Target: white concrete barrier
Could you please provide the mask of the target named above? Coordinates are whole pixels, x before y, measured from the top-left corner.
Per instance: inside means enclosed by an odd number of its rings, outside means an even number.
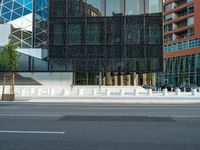
[[[147,95],[150,96],[152,95],[152,89],[147,89]]]
[[[21,88],[21,91],[20,92],[21,96],[26,96],[25,88]]]
[[[63,89],[64,95],[65,96],[69,96],[70,94],[70,93],[68,89]]]
[[[106,96],[110,96],[110,89],[106,89],[105,92]]]
[[[84,90],[82,89],[78,89],[78,96],[83,96],[84,94]]]
[[[122,89],[120,89],[120,96],[124,96],[125,95],[125,91],[122,87]]]
[[[134,89],[134,96],[138,96],[139,94],[138,89]]]
[[[153,90],[149,89],[144,92],[142,92],[138,88],[114,87],[102,87],[102,92],[98,92],[98,87],[74,87],[74,90],[72,91],[71,92],[70,87],[60,87],[56,86],[51,87],[47,86],[16,86],[15,88],[15,92],[16,96],[26,96],[37,97],[54,96],[59,96],[66,97],[70,95],[71,96],[83,96],[90,95],[95,97],[96,96],[107,96],[114,95],[123,97],[131,93],[134,97],[147,95],[150,96],[159,96],[163,95],[164,96],[168,96],[169,94],[167,90],[168,89],[165,89],[161,92],[163,93],[157,92],[153,92],[151,91]],[[177,95],[181,96],[200,96],[200,95],[197,91],[197,89],[192,89],[192,91],[187,95],[186,94],[181,92],[180,89],[176,89],[175,94],[174,92],[173,96]],[[7,93],[9,93],[11,88],[7,87],[6,90]],[[0,95],[2,91],[2,86],[0,86]],[[171,92],[170,95],[172,95]]]
[[[56,89],[52,88],[50,90],[50,96],[55,96],[55,90]],[[42,91],[39,93],[42,94]]]
[[[168,96],[168,90],[167,89],[163,89],[163,96]]]
[[[195,96],[197,93],[197,89],[191,89],[192,96]]]
[[[37,96],[38,94],[37,95],[38,91],[36,88],[31,88],[29,92],[31,93],[28,93],[32,96]]]
[[[95,88],[93,89],[92,90],[92,95],[95,96],[97,95],[97,89]]]
[[[178,88],[177,87],[175,92],[178,97],[181,93],[180,89]]]

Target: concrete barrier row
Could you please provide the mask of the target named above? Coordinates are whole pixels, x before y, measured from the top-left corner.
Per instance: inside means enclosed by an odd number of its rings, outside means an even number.
[[[30,88],[30,87],[28,88],[15,88],[15,92],[16,96],[31,96],[35,97],[40,96],[64,96],[62,97],[69,96],[101,96],[124,96],[140,96],[145,95],[150,96],[158,94],[160,94],[163,96],[169,96],[169,93],[171,96],[171,92],[168,92],[167,89],[163,89],[163,91],[161,92],[154,92],[150,89],[147,90],[146,93],[140,93],[138,89],[133,89],[132,92],[130,90],[129,93],[125,92],[125,90],[124,88],[120,88],[117,93],[115,91],[115,93],[108,88],[102,91],[97,90],[99,89],[93,88],[91,89],[90,93],[85,92],[85,90],[80,88],[75,91],[75,93],[71,90],[67,88],[43,88],[34,87]],[[192,89],[190,96],[194,96],[198,95],[198,93],[196,89]],[[181,89],[176,89],[175,94],[177,96],[181,96],[182,94],[183,93],[179,90]],[[9,93],[9,89],[7,87],[6,89],[6,93]],[[0,88],[0,92],[2,93],[2,88]],[[199,95],[200,97],[200,94]]]

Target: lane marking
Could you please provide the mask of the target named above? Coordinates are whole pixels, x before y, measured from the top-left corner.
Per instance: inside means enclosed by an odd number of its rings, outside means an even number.
[[[20,109],[20,107],[0,107],[0,110],[7,110],[8,108],[8,110],[12,109],[17,110],[15,109]]]
[[[169,117],[178,118],[200,118],[200,116],[171,116]]]
[[[111,107],[107,108],[77,108],[75,109],[84,110],[134,110],[143,109],[141,108],[120,108]]]
[[[18,134],[65,134],[65,132],[61,132],[47,131],[16,131],[12,130],[14,131],[4,130],[0,130],[0,133],[5,133]]]
[[[58,115],[44,114],[0,114],[0,117],[61,117],[64,115]]]

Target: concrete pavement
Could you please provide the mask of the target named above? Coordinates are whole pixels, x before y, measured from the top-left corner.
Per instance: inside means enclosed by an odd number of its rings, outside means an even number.
[[[56,103],[95,103],[112,104],[116,103],[123,104],[200,104],[200,97],[198,96],[172,96],[168,95],[170,96],[136,96],[138,97],[130,96],[123,96],[125,97],[117,96],[98,96],[100,97],[94,96],[78,96],[58,97],[16,97],[16,99],[14,102],[10,102],[11,103]],[[10,103],[8,102],[10,101],[0,101],[0,103]]]

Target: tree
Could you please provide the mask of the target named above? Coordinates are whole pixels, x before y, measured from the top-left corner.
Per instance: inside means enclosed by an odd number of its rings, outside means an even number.
[[[3,85],[2,99],[4,100],[5,99],[14,100],[15,96],[14,95],[15,76],[15,72],[19,62],[19,56],[16,51],[16,47],[13,43],[12,40],[9,40],[9,43],[3,47],[3,50],[4,51],[0,52],[0,66],[2,66],[8,73],[4,74]],[[8,79],[10,78],[11,87],[10,94],[5,94],[5,88],[6,80]]]
[[[12,43],[11,39],[8,44],[3,47],[3,50],[0,54],[0,65],[5,68],[6,71],[13,73],[16,69],[18,65],[19,61],[19,56],[16,51],[16,46]]]

